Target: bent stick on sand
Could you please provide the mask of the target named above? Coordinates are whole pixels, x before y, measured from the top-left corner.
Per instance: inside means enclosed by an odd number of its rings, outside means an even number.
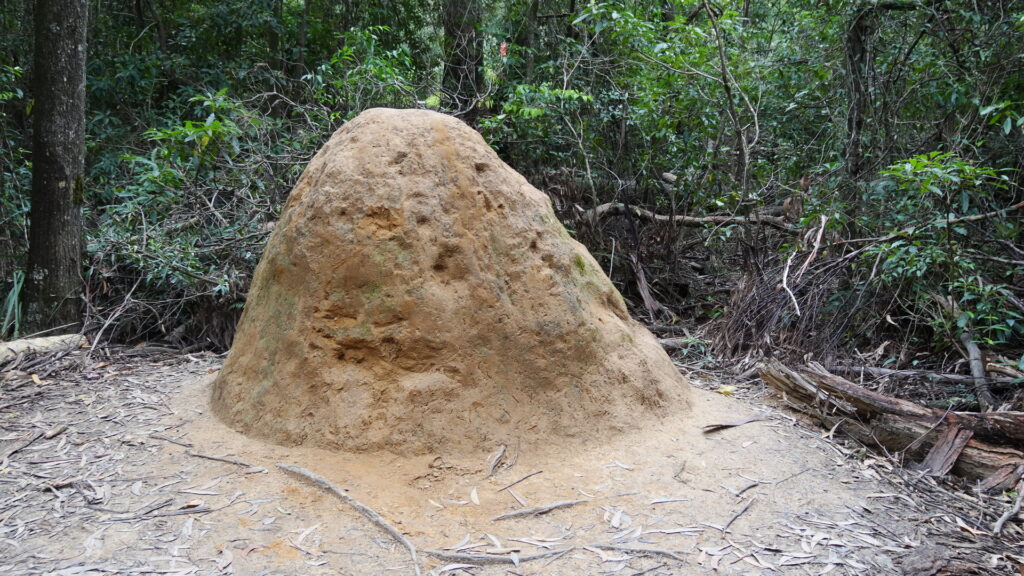
[[[588,502],[588,500],[572,500],[568,501],[562,501],[547,505],[522,509],[497,516],[491,519],[491,521],[496,521],[514,518],[539,515],[544,514],[557,509],[569,507],[582,503]]]
[[[471,563],[480,565],[495,564],[514,564],[563,555],[573,550],[575,548],[567,548],[565,549],[547,551],[535,554],[520,556],[514,560],[510,555],[500,556],[496,556],[473,554],[453,553],[436,550],[423,550],[424,553],[442,561]]]
[[[396,528],[389,523],[374,510],[364,505],[348,495],[324,478],[301,467],[286,464],[278,463],[278,467],[285,471],[301,477],[330,492],[355,509],[361,514],[386,532],[409,550],[417,576],[421,575],[416,548],[413,543]]]

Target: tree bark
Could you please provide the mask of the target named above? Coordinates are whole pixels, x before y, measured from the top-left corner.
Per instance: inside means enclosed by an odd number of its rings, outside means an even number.
[[[268,51],[268,64],[272,70],[285,72],[285,59],[282,54],[281,49],[281,35],[280,33],[283,21],[283,4],[282,0],[271,0],[266,7],[268,15],[264,25]]]
[[[826,365],[828,371],[850,374],[856,376],[869,376],[873,378],[884,378],[888,377],[905,378],[926,382],[935,381],[942,381],[962,383],[975,383],[975,377],[970,375],[942,373],[932,371],[912,369],[892,369],[869,366],[839,365]],[[1019,381],[1020,377],[1012,376],[988,378],[991,383],[1009,385]],[[994,371],[1003,367],[992,364],[988,364],[985,371]]]
[[[482,40],[478,32],[481,19],[481,8],[479,0],[445,0],[443,5],[442,20],[444,31],[444,46],[446,57],[443,73],[442,87],[452,112],[470,124],[474,124],[477,114],[477,106],[482,96]]]
[[[298,79],[302,77],[306,70],[305,68],[306,50],[310,9],[310,0],[302,0],[302,14],[298,31],[296,54],[291,65],[291,78]]]
[[[846,41],[847,127],[845,157],[847,175],[852,179],[857,180],[864,171],[864,128],[869,106],[870,83],[873,72],[873,55],[871,43],[877,26],[877,10],[872,7],[856,11],[847,32]]]
[[[983,411],[988,411],[994,408],[995,401],[990,389],[988,381],[986,376],[985,365],[979,346],[973,341],[973,334],[971,330],[965,329],[960,336],[961,341],[965,347],[972,375],[976,395]]]
[[[937,475],[950,470],[959,475],[980,482],[984,490],[1011,486],[1020,479],[1016,472],[1024,463],[1024,454],[1018,448],[1024,444],[1024,412],[991,412],[987,413],[951,412],[929,408],[904,400],[883,395],[860,387],[829,372],[819,365],[813,364],[798,370],[791,369],[774,360],[759,366],[759,374],[764,381],[786,395],[789,400],[817,413],[825,425],[831,428],[842,426],[842,431],[869,446],[881,446],[889,452],[901,452],[910,460],[920,460]]]
[[[847,100],[847,128],[845,148],[846,173],[853,180],[860,179],[868,168],[865,149],[865,129],[872,107],[871,102],[872,84],[875,75],[874,66],[874,42],[882,11],[912,11],[919,7],[921,3],[914,1],[893,1],[873,3],[864,2],[855,11],[847,30],[845,45],[845,57]]]
[[[517,34],[515,43],[522,47],[525,51],[524,60],[524,71],[523,76],[525,83],[530,84],[533,79],[536,45],[536,32],[538,16],[538,10],[539,0],[528,0],[524,20]]]
[[[33,79],[34,99],[33,170],[26,294],[26,323],[31,331],[65,325],[77,326],[80,322],[82,279],[80,267],[83,247],[82,206],[84,198],[85,114],[85,70],[87,43],[88,0],[41,0],[36,4]]]
[[[628,207],[636,217],[647,221],[672,223],[681,226],[697,227],[712,224],[751,224],[768,226],[789,232],[798,231],[785,218],[767,215],[735,216],[719,215],[702,216],[674,215],[676,216],[658,214],[635,206]],[[627,207],[621,203],[605,203],[585,211],[582,216],[588,221],[596,222],[610,216],[622,216],[627,214]]]

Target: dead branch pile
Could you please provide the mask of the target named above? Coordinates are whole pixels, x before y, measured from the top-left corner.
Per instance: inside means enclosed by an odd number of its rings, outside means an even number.
[[[773,359],[759,367],[760,377],[804,411],[814,413],[830,430],[839,430],[867,445],[901,457],[914,469],[937,477],[951,472],[973,481],[980,481],[980,489],[987,491],[1012,488],[1024,476],[1024,453],[1019,448],[1024,445],[1024,412],[958,412],[938,410],[868,390],[833,374],[816,362],[792,369]]]

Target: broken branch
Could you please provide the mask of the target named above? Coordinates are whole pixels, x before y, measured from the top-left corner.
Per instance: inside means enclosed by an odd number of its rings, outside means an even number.
[[[573,500],[569,501],[562,501],[547,505],[522,509],[514,511],[494,517],[490,521],[496,521],[514,518],[539,515],[544,514],[557,509],[571,507],[581,503],[588,502],[588,500]]]
[[[746,216],[737,216],[715,215],[699,217],[695,216],[681,215],[672,216],[659,214],[639,207],[630,206],[629,210],[638,218],[649,221],[658,222],[670,222],[678,225],[696,227],[708,225],[739,224],[751,224],[767,226],[794,233],[795,229],[782,217],[762,215]],[[621,203],[604,203],[583,213],[584,218],[595,222],[611,216],[621,216],[627,214],[627,207]]]
[[[420,576],[421,572],[417,556],[417,551],[413,543],[396,528],[389,523],[375,511],[359,502],[322,477],[301,467],[279,463],[276,465],[283,470],[307,480],[333,494],[346,503],[387,533],[399,543],[407,548],[412,559],[416,575]]]

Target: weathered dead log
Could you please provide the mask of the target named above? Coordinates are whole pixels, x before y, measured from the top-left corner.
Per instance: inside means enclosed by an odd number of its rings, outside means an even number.
[[[660,222],[671,222],[677,225],[695,227],[710,224],[749,224],[769,226],[792,233],[797,230],[792,224],[782,217],[766,215],[740,216],[714,215],[709,216],[667,215],[660,214],[634,206],[628,207],[636,217],[649,221]],[[585,211],[582,216],[591,221],[598,221],[611,216],[619,216],[627,214],[627,207],[621,203],[606,203]]]
[[[971,375],[943,373],[933,371],[914,369],[896,369],[866,366],[842,365],[831,365],[827,366],[828,371],[855,375],[865,375],[877,378],[889,377],[902,378],[909,378],[930,381],[942,381],[967,384],[972,384],[975,378]],[[991,372],[999,371],[1010,375],[1002,377],[989,377],[989,381],[994,384],[1012,384],[1020,381],[1021,377],[1016,376],[1004,367],[991,363],[986,366],[986,371]]]
[[[659,342],[664,349],[668,351],[681,350],[688,349],[694,346],[694,339],[685,337],[673,337],[671,338],[665,338],[659,339]]]
[[[901,454],[912,462],[925,461],[918,468],[929,468],[933,474],[942,474],[949,470],[970,480],[980,480],[985,489],[1011,487],[1020,479],[1018,471],[1024,462],[1024,453],[1015,447],[1024,445],[1024,412],[977,413],[941,411],[867,390],[829,372],[816,363],[795,371],[774,360],[760,366],[759,372],[762,379],[798,405],[814,411],[828,428],[835,427],[866,445]]]
[[[985,366],[985,362],[979,347],[975,341],[972,333],[969,329],[965,329],[960,336],[961,341],[964,345],[972,374],[974,382],[975,392],[983,411],[988,411],[992,409],[995,401],[992,395],[986,375]]]
[[[77,334],[70,334],[24,339],[7,342],[0,342],[0,363],[6,362],[11,359],[15,358],[20,354],[43,354],[81,347],[85,342],[84,336]]]
[[[880,414],[891,414],[911,418],[929,426],[934,426],[943,423],[950,425],[955,424],[972,431],[980,439],[988,442],[1018,446],[1024,446],[1024,412],[954,412],[925,407],[912,402],[884,395],[868,390],[829,372],[819,364],[811,363],[805,371],[815,376],[815,380],[820,387],[831,394],[840,396],[855,407],[859,416],[870,417]]]

